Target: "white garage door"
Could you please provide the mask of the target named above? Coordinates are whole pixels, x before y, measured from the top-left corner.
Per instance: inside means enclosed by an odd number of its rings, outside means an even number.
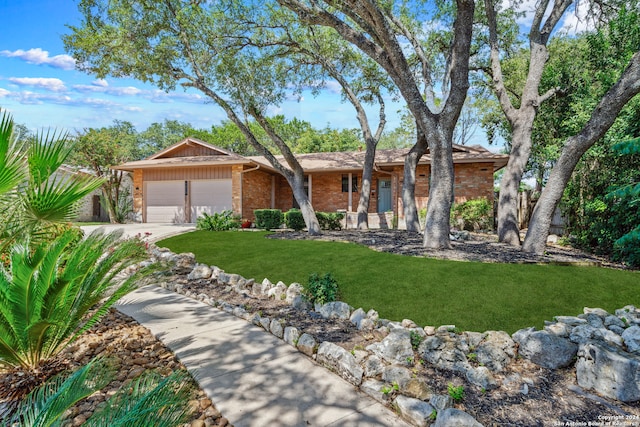
[[[190,189],[191,221],[196,223],[196,219],[204,213],[212,214],[214,212],[219,212],[232,209],[232,182],[228,179],[222,180],[205,180],[191,181]]]
[[[146,201],[146,222],[151,223],[185,223],[185,181],[149,181],[145,183],[146,189],[145,199]]]

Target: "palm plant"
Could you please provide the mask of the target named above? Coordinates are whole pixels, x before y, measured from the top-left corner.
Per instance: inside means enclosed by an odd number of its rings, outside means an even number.
[[[50,379],[27,395],[15,408],[10,408],[13,415],[8,415],[4,425],[12,426],[17,425],[28,427],[45,427],[58,425],[65,411],[81,400],[107,385],[115,377],[115,368],[105,359],[98,358],[91,361],[70,375],[62,373]]]
[[[32,372],[97,322],[118,299],[133,289],[141,272],[122,281],[117,276],[123,269],[143,259],[146,254],[144,245],[138,240],[120,240],[121,233],[103,234],[96,231],[81,241],[76,231],[68,230],[51,242],[46,242],[30,248],[28,242],[15,244],[11,247],[9,268],[0,265],[0,366],[20,367]]]
[[[11,243],[28,237],[33,242],[41,242],[50,235],[52,226],[72,220],[77,212],[78,202],[84,197],[101,186],[102,180],[89,176],[66,176],[57,172],[61,166],[73,151],[74,147],[67,135],[54,132],[39,133],[26,146],[17,142],[13,130],[13,118],[5,112],[1,112],[0,117],[0,241],[0,250],[8,247]]]
[[[191,412],[189,402],[194,389],[194,383],[185,370],[179,370],[164,378],[153,372],[148,371],[122,389],[107,401],[106,405],[96,411],[84,425],[91,427],[139,426],[172,427],[186,422]],[[60,425],[65,411],[79,401],[108,384],[115,376],[115,371],[108,361],[103,359],[95,359],[69,376],[60,375],[51,379],[31,393],[21,403],[12,417],[8,425],[19,425],[25,427],[47,427]]]
[[[179,370],[164,378],[155,372],[147,371],[126,387],[122,388],[108,401],[106,406],[95,413],[85,422],[85,427],[172,427],[180,425],[187,421],[192,411],[189,404],[195,389],[195,384],[193,380],[185,370]]]

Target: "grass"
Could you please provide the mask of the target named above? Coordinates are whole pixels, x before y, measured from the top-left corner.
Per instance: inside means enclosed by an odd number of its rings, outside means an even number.
[[[394,320],[410,319],[421,325],[455,324],[459,329],[472,331],[503,330],[512,333],[521,328],[531,326],[542,327],[544,320],[550,320],[557,315],[576,315],[582,312],[584,306],[600,307],[611,312],[628,304],[640,305],[640,273],[602,268],[548,265],[488,264],[483,263],[446,261],[381,253],[353,243],[295,240],[266,239],[266,232],[218,232],[197,231],[165,239],[158,244],[177,252],[193,252],[199,262],[217,266],[226,271],[261,281],[265,277],[275,283],[280,280],[288,284],[293,282],[306,283],[311,273],[331,273],[339,283],[340,299],[357,308],[376,309],[382,317]]]

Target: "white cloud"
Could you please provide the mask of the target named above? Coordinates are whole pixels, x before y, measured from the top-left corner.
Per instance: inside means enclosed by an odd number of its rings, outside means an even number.
[[[7,57],[15,57],[23,60],[31,64],[42,65],[48,65],[52,67],[67,70],[71,70],[75,69],[76,61],[73,57],[65,54],[57,55],[50,57],[48,51],[43,50],[40,48],[33,48],[26,51],[21,49],[14,51],[10,51],[6,50],[0,51],[0,55]]]
[[[11,92],[5,89],[1,88],[0,89],[0,98],[8,97],[11,93]]]
[[[47,78],[17,77],[12,77],[7,80],[13,83],[20,86],[28,86],[37,87],[56,92],[66,91],[66,88],[62,80],[55,78]]]
[[[331,93],[337,94],[341,94],[342,92],[342,88],[340,84],[336,81],[334,80],[330,80],[325,83],[325,88]]]
[[[109,86],[108,82],[104,79],[97,79],[91,83],[93,84],[91,85],[102,87],[107,87]]]
[[[72,86],[74,90],[85,93],[88,92],[99,92],[103,93],[107,91],[106,90],[105,87],[95,85],[91,84],[92,85],[74,85]]]
[[[111,94],[118,95],[123,95],[134,96],[142,93],[143,91],[135,87],[130,86],[128,87],[110,88],[107,92]]]

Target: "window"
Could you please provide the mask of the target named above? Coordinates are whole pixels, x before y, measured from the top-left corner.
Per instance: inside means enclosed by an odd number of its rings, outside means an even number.
[[[349,175],[347,174],[343,174],[342,177],[342,192],[348,192],[349,190]],[[352,176],[352,192],[358,192],[358,189],[357,176],[353,175]]]

